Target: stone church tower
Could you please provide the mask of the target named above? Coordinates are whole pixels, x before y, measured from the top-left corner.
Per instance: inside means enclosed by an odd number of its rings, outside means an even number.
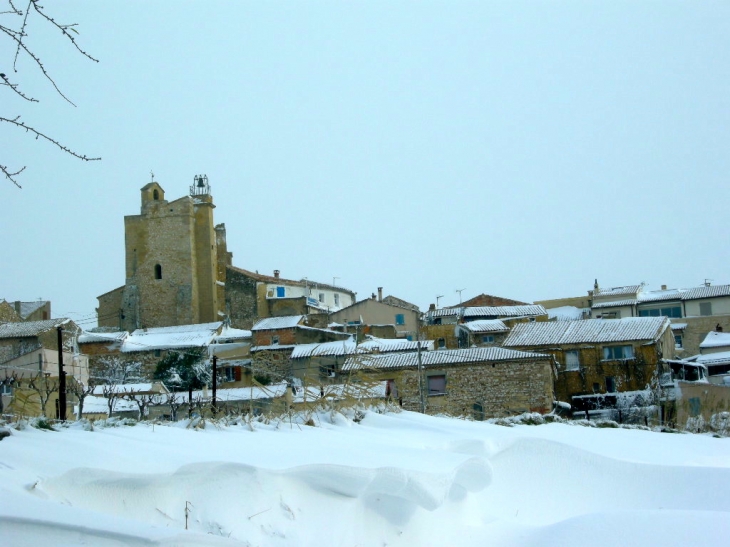
[[[195,177],[189,195],[173,201],[167,201],[162,187],[154,181],[141,188],[141,211],[139,215],[124,216],[125,232],[126,278],[125,285],[99,297],[98,326],[109,326],[131,331],[135,329],[221,321],[224,303],[223,292],[227,265],[231,264],[231,257],[226,248],[224,224],[215,227],[213,219],[214,206],[207,177],[200,175]]]

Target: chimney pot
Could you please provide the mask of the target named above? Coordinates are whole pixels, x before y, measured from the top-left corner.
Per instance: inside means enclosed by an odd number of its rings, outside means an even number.
[[[277,280],[279,278],[280,272],[279,270],[274,270],[274,276]]]
[[[435,311],[436,309],[436,305],[433,303],[432,302],[429,306],[429,311]]]
[[[662,286],[661,284],[661,290],[667,290],[667,285],[663,284]]]
[[[383,291],[383,287],[378,287],[378,301],[381,302],[382,302],[383,297],[382,295]]]

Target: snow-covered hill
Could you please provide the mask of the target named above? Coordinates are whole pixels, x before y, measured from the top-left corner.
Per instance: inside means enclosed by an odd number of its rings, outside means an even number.
[[[465,546],[622,545],[722,545],[730,535],[730,439],[623,429],[603,429],[561,424],[509,427],[408,413],[370,413],[357,423],[340,414],[323,413],[316,417],[314,427],[280,422],[185,428],[185,424],[100,427],[88,432],[79,424],[56,432],[25,428],[0,441],[0,544],[16,546],[59,545],[130,546],[243,545],[247,546],[366,545],[380,546],[453,545]]]

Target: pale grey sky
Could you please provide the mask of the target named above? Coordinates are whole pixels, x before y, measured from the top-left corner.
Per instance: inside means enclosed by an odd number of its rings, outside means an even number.
[[[442,306],[458,303],[458,288],[466,299],[482,292],[527,301],[585,294],[597,277],[602,287],[645,282],[652,288],[697,286],[706,279],[728,284],[727,259],[730,87],[730,2],[487,2],[214,2],[47,2],[45,7],[62,22],[79,22],[80,44],[101,61],[97,65],[80,57],[53,32],[32,26],[29,40],[45,59],[49,70],[77,108],[62,101],[25,59],[14,77],[42,102],[31,106],[2,91],[1,115],[22,117],[84,154],[102,156],[102,162],[83,163],[0,123],[0,164],[27,166],[19,190],[6,180],[0,186],[4,212],[0,296],[10,300],[52,299],[54,316],[93,317],[97,295],[124,284],[123,215],[139,213],[139,189],[150,180],[151,169],[172,200],[186,194],[195,174],[208,174],[216,206],[216,222],[225,222],[235,265],[264,273],[279,269],[284,277],[337,282],[365,297],[378,288],[426,308],[440,294]],[[5,40],[0,49],[0,71],[10,74],[13,51]]]

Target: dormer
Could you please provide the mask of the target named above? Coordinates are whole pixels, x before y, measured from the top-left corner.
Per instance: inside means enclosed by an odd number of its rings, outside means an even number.
[[[141,204],[143,212],[150,204],[157,202],[164,202],[164,189],[156,182],[150,182],[141,189]]]

